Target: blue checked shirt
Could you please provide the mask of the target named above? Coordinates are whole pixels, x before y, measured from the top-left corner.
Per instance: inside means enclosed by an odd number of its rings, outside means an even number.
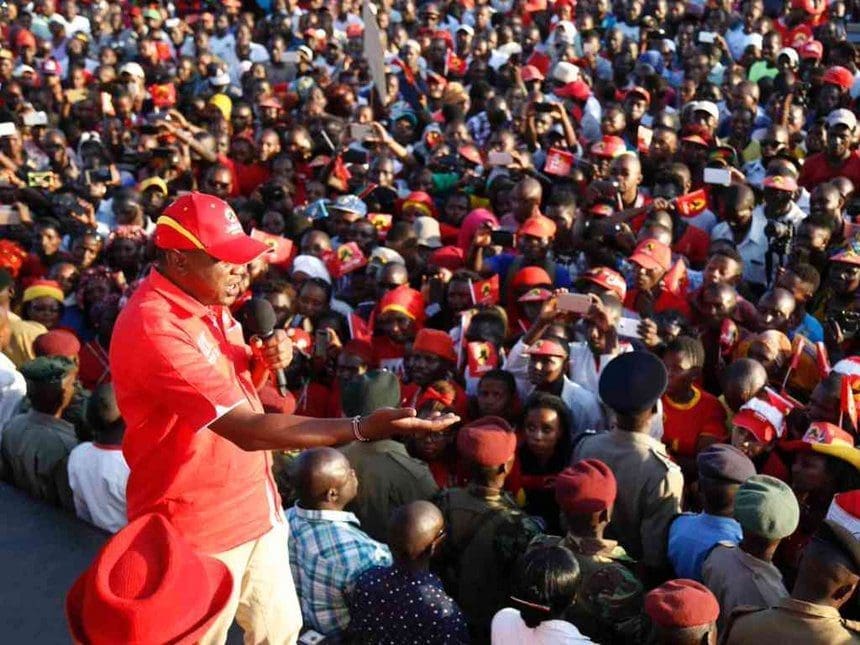
[[[298,595],[305,625],[327,636],[339,634],[348,626],[350,617],[344,596],[360,573],[375,566],[391,567],[392,559],[387,546],[372,539],[360,529],[358,519],[351,512],[324,510],[308,510],[295,505],[286,514],[290,529],[289,552],[291,569]]]

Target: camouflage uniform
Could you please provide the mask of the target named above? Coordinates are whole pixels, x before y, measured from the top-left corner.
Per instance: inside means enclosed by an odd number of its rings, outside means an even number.
[[[458,603],[470,623],[470,632],[477,643],[489,641],[489,628],[493,615],[508,604],[509,586],[514,564],[540,530],[538,524],[519,509],[508,493],[471,484],[466,488],[454,488],[442,491],[433,500],[445,517],[448,536],[434,564],[449,593]]]
[[[644,587],[631,569],[636,563],[615,540],[571,536],[569,534],[563,538],[555,536],[539,536],[529,545],[530,549],[540,546],[559,545],[568,548],[575,556],[580,567],[581,575],[576,597],[566,616],[567,620],[577,626],[583,634],[595,641],[607,645],[643,642],[647,623],[643,609]]]

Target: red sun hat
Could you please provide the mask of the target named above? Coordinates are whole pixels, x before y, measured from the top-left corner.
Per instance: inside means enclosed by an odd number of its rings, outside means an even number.
[[[430,354],[451,362],[457,362],[457,355],[454,348],[453,339],[446,333],[442,331],[433,329],[426,328],[420,330],[416,336],[412,348],[412,353]]]
[[[631,262],[638,264],[646,269],[661,269],[668,272],[672,265],[671,251],[670,247],[656,239],[650,238],[644,240],[638,244],[633,253],[629,258]]]
[[[564,470],[557,476],[555,494],[557,502],[562,511],[570,514],[583,513],[595,513],[609,508],[614,504],[617,492],[617,482],[612,470],[602,461],[595,459],[586,459],[578,461]]]
[[[196,553],[164,516],[152,513],[138,517],[109,540],[89,567],[75,582],[67,595],[65,609],[73,639],[77,642],[92,645],[123,643],[135,643],[139,645],[156,645],[163,643],[190,645],[199,640],[228,603],[233,587],[233,578],[225,564],[212,557]]]
[[[502,417],[488,416],[479,419],[461,428],[457,437],[457,450],[462,457],[480,466],[487,467],[496,467],[506,463],[515,455],[517,441],[516,434],[508,423]]]
[[[715,622],[720,612],[719,603],[711,591],[701,583],[688,579],[676,579],[667,582],[651,591],[645,596],[644,607],[647,614],[655,624],[670,628],[686,628],[707,625]]]
[[[155,243],[158,248],[181,250],[203,250],[209,255],[217,259],[234,264],[246,264],[269,251],[269,245],[246,235],[233,209],[224,201],[216,197],[195,191],[180,197],[166,207],[156,222]]]

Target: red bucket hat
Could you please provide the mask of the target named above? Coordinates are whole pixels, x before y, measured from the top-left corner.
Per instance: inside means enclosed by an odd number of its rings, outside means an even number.
[[[192,192],[180,197],[167,206],[156,222],[155,243],[158,248],[165,249],[188,250],[200,249],[217,259],[234,264],[246,264],[269,251],[270,247],[265,243],[246,235],[233,209],[224,201],[211,195],[197,192]]]
[[[73,638],[77,642],[95,645],[133,642],[142,645],[166,643],[190,645],[198,641],[225,607],[231,595],[233,580],[228,567],[215,558],[196,553],[163,516],[158,514],[147,514],[136,519],[109,540],[86,571],[75,581],[66,599],[66,614]]]

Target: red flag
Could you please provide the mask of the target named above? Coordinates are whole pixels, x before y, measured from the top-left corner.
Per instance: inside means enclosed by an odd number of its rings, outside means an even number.
[[[704,211],[708,205],[708,199],[706,191],[703,188],[684,195],[680,196],[675,199],[675,207],[678,213],[685,217],[693,217]]]
[[[372,335],[367,322],[359,316],[357,314],[351,313],[348,319],[350,335],[351,339],[371,342]]]
[[[447,56],[446,64],[447,70],[452,75],[461,77],[466,75],[468,69],[468,65],[466,61],[456,55],[453,51],[449,50]]]
[[[843,375],[841,381],[840,422],[843,413],[848,415],[853,430],[857,431],[857,412],[852,385],[853,377],[847,375]]]
[[[831,370],[831,367],[827,350],[823,342],[815,342],[816,352],[816,361],[818,368],[820,377],[825,378]]]
[[[472,300],[475,305],[491,305],[498,304],[500,297],[500,287],[498,273],[487,279],[475,282],[471,286]]]
[[[493,344],[485,342],[469,342],[466,347],[467,359],[467,373],[469,377],[478,378],[499,366],[499,358],[497,350]]]
[[[370,222],[377,230],[382,238],[386,237],[388,232],[391,228],[393,223],[393,219],[392,215],[383,213],[369,213],[367,217]]]
[[[278,265],[283,265],[289,262],[292,255],[293,247],[293,241],[287,238],[256,229],[252,229],[250,236],[251,237],[265,243],[271,248],[265,257],[269,264]]]
[[[332,277],[336,279],[354,271],[364,266],[368,263],[367,259],[358,245],[354,242],[350,242],[342,245],[335,251],[329,253],[324,256],[324,261]]]

